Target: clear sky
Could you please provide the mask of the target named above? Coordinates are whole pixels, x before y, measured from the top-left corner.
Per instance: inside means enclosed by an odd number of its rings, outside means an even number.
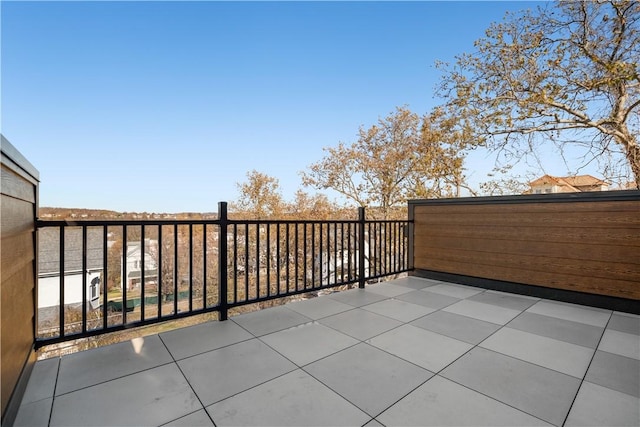
[[[132,2],[17,2],[1,1],[1,132],[40,172],[40,205],[154,212],[216,211],[218,201],[232,201],[238,198],[236,183],[245,181],[246,173],[254,169],[279,179],[284,198],[290,201],[301,186],[299,172],[323,157],[322,147],[354,142],[360,125],[369,126],[402,104],[422,115],[441,102],[432,95],[440,75],[434,66],[436,60],[451,61],[456,54],[473,50],[473,43],[492,22],[501,20],[507,10],[514,11],[535,6],[530,2]],[[466,164],[473,181],[482,181],[493,164],[492,156],[476,155]]]

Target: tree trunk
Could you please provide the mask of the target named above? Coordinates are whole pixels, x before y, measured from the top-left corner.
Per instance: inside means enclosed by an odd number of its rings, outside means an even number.
[[[635,179],[635,188],[640,190],[640,147],[635,140],[632,136],[625,146],[625,153]]]

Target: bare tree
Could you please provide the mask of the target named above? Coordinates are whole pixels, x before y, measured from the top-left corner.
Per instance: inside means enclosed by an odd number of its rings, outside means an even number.
[[[321,161],[311,165],[307,171],[301,173],[303,184],[320,189],[332,189],[361,206],[378,208],[385,219],[393,207],[406,203],[407,198],[428,197],[440,197],[453,194],[456,177],[461,177],[462,155],[458,147],[446,142],[452,139],[452,134],[436,131],[444,121],[438,112],[423,118],[404,107],[398,107],[395,111],[368,129],[360,127],[358,140],[350,146],[340,142],[337,147],[329,147],[324,149],[327,153]]]
[[[535,150],[538,144],[555,143],[562,154],[570,146],[583,146],[581,168],[594,161],[599,162],[603,175],[611,177],[616,166],[610,159],[622,161],[634,174],[636,186],[640,186],[640,148],[637,141],[640,128],[640,76],[639,72],[640,50],[640,2],[629,0],[565,1],[528,11],[507,15],[503,22],[491,25],[485,37],[475,42],[475,53],[458,56],[455,65],[439,64],[445,73],[439,92],[447,101],[448,114],[457,118],[459,126],[475,131],[474,143],[498,150],[514,160]]]
[[[247,182],[237,184],[240,195],[238,201],[232,204],[232,210],[242,212],[254,219],[262,219],[273,218],[281,214],[284,203],[280,192],[278,179],[257,171],[253,170],[247,173]]]

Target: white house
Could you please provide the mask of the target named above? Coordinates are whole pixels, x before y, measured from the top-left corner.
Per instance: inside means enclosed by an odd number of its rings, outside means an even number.
[[[143,254],[141,241],[133,241],[126,244],[126,276],[127,290],[139,289],[142,281],[143,263]],[[153,284],[157,283],[158,275],[156,258],[155,256],[158,252],[158,241],[153,239],[145,239],[144,244],[144,278],[145,284]]]
[[[60,277],[57,272],[53,274],[39,274],[38,279],[38,309],[43,308],[59,306],[60,302]],[[83,273],[80,269],[79,271],[65,271],[64,278],[64,305],[81,305],[83,298]],[[86,295],[90,306],[94,309],[100,307],[101,279],[102,269],[85,270],[86,282]]]
[[[87,234],[86,263],[84,272],[82,262],[82,231],[79,227],[66,230],[65,237],[64,268],[64,305],[81,305],[83,300],[83,283],[86,283],[86,295],[91,308],[100,307],[101,279],[103,268],[103,253],[102,230],[88,229]],[[58,228],[43,228],[38,231],[39,250],[38,255],[38,309],[60,306],[60,255],[59,232]],[[86,282],[82,281],[86,276]]]

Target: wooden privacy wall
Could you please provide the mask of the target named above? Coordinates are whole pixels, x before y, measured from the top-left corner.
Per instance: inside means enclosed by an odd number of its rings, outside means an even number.
[[[1,321],[1,349],[0,353],[2,420],[7,421],[5,417],[8,404],[23,371],[29,361],[34,344],[34,328],[35,310],[34,303],[35,281],[35,220],[37,211],[38,173],[33,167],[5,138],[1,137],[1,190],[0,199],[1,235],[0,255],[1,299],[0,303]]]
[[[417,269],[494,280],[638,300],[640,299],[640,190],[604,192],[434,200],[409,201],[409,211],[414,220],[413,268]]]

